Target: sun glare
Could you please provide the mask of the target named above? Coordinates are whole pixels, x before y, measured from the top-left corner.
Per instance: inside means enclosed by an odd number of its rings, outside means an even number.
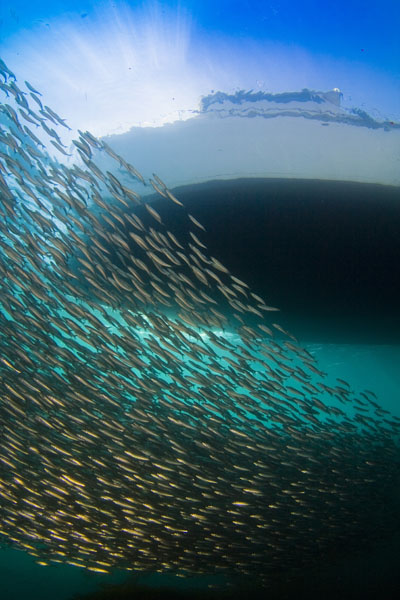
[[[368,97],[373,106],[378,106],[380,100],[394,96],[383,92],[390,83],[372,75],[363,64],[345,62],[331,56],[313,53],[295,44],[286,45],[267,37],[255,39],[199,28],[188,10],[156,2],[132,8],[127,3],[100,3],[88,14],[66,13],[48,20],[36,20],[29,30],[21,30],[4,43],[3,58],[20,73],[25,73],[32,84],[43,90],[49,105],[54,107],[74,129],[85,127],[98,136],[124,133],[134,126],[151,127],[188,119],[198,112],[201,97],[216,91],[233,93],[241,89],[271,92],[295,91],[305,88],[325,91],[339,86],[344,92],[344,105],[368,107]]]

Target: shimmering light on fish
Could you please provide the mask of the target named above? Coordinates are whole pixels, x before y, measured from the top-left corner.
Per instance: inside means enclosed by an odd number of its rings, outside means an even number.
[[[2,440],[0,455],[1,536],[6,542],[33,555],[41,565],[60,560],[102,573],[114,568],[183,573],[233,573],[258,575],[265,584],[275,575],[312,564],[315,558],[347,545],[375,541],[400,526],[390,511],[393,489],[398,489],[400,419],[383,410],[373,390],[356,391],[344,380],[331,380],[315,359],[279,322],[279,309],[268,304],[215,257],[201,240],[201,225],[181,203],[192,242],[181,242],[167,229],[162,217],[177,198],[155,173],[150,182],[109,145],[82,130],[75,145],[85,167],[67,166],[51,158],[24,127],[27,113],[45,130],[48,144],[56,140],[60,154],[67,124],[50,109],[38,113],[25,105],[28,94],[5,64],[0,62],[2,86],[7,102],[1,103],[0,338],[0,411]],[[164,204],[156,212],[127,182],[133,179],[141,187],[152,185]],[[98,167],[95,155],[106,153],[123,172],[121,177]],[[390,519],[380,521],[382,502],[389,503]],[[122,268],[110,259],[110,247],[118,254]],[[137,214],[139,204],[148,219],[143,222]],[[131,242],[128,225],[136,230]]]

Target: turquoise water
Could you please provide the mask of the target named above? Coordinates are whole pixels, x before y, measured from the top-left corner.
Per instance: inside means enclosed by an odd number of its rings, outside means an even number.
[[[399,282],[398,93],[393,77],[398,49],[395,33],[398,8],[390,3],[384,46],[374,10],[360,12],[353,2],[340,17],[309,2],[299,13],[292,8],[220,4],[214,5],[122,4],[17,6],[2,13],[0,146],[1,204],[0,256],[1,516],[1,578],[7,599],[84,597],[110,585],[101,597],[178,597],[187,593],[193,597],[264,597],[377,597],[388,597],[398,584],[395,561],[399,535],[399,382],[400,323],[397,315]],[[343,19],[361,25],[350,39],[341,35]]]

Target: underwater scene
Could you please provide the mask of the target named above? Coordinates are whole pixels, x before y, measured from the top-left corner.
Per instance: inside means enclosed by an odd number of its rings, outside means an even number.
[[[400,83],[400,6],[396,1],[334,3],[244,0],[140,2],[20,0],[0,7],[0,596],[1,600],[262,599],[383,599],[400,597]]]

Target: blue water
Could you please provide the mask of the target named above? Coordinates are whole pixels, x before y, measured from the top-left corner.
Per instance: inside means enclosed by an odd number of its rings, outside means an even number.
[[[332,3],[304,2],[185,1],[181,2],[17,2],[0,6],[0,54],[21,82],[26,79],[43,93],[46,103],[66,119],[74,131],[65,133],[67,143],[79,128],[105,137],[148,177],[154,169],[170,186],[188,186],[181,192],[192,198],[193,214],[208,223],[212,251],[271,304],[282,307],[282,320],[333,380],[343,378],[356,390],[373,389],[381,406],[400,417],[399,390],[400,327],[397,312],[400,277],[397,236],[399,183],[400,59],[400,5],[397,1]],[[0,551],[1,590],[5,600],[40,599],[65,600],[100,589],[101,583],[123,583],[126,572],[103,575],[63,565],[39,566],[24,552],[4,547]],[[363,599],[381,589],[381,597],[396,584],[393,556],[399,546],[390,541],[382,554],[379,549],[344,565],[337,556],[320,579],[344,598],[347,590]],[[299,198],[278,186],[273,193],[265,186],[262,200],[254,195],[241,198],[236,180],[244,178],[305,179],[308,198],[316,181],[342,182],[341,192],[328,186],[320,193],[332,212],[294,211]],[[139,573],[136,582],[154,588],[166,584],[173,590],[224,585],[225,581]],[[349,195],[348,182],[381,186],[382,190],[368,188],[370,213],[359,207],[360,196]],[[223,199],[216,188],[195,187],[210,181],[229,182]],[[314,236],[308,227],[313,214],[322,233]],[[71,166],[74,158],[57,155],[57,159]],[[347,214],[341,213],[343,198],[347,198]],[[321,252],[328,239],[331,252]],[[195,193],[207,197],[202,206]],[[261,218],[257,206],[268,207]],[[289,203],[292,217],[285,224]]]

